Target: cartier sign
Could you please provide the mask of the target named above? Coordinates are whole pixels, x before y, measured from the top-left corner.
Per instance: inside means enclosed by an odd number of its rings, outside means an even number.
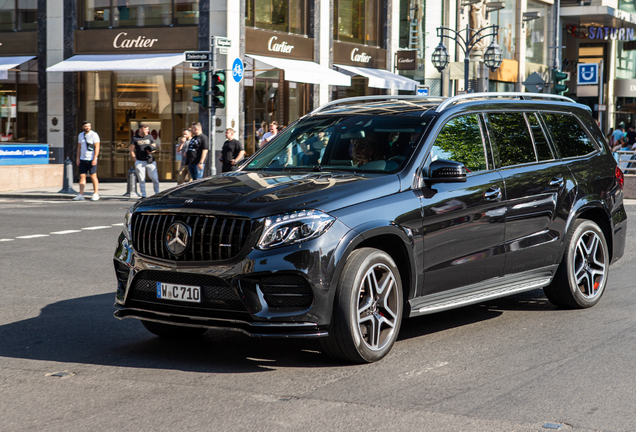
[[[334,42],[333,54],[334,56],[333,63],[347,65],[373,68],[384,69],[386,68],[386,50],[371,46],[361,45],[342,42]]]
[[[120,29],[99,29],[79,30],[75,31],[75,54],[100,54],[143,53],[180,52],[198,49],[198,29],[194,27],[177,27],[173,28],[142,28]]]
[[[396,66],[397,70],[417,70],[417,50],[401,50],[396,52]]]
[[[314,61],[314,39],[301,36],[246,27],[245,31],[246,39],[245,52],[248,54],[254,54],[275,57],[301,60]]]

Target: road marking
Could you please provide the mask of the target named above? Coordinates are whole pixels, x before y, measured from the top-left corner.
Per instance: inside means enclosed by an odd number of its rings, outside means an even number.
[[[97,230],[102,229],[111,228],[111,226],[93,226],[95,227],[90,227],[82,228],[82,230]]]
[[[34,238],[45,237],[50,236],[47,234],[34,234],[36,235],[20,236],[15,238],[22,239],[30,239]]]
[[[125,224],[121,223],[117,223],[119,224],[112,224],[112,226],[122,226]]]
[[[76,233],[81,232],[81,230],[65,230],[67,231],[52,232],[49,234],[61,235],[65,234]]]
[[[0,239],[0,242],[4,242],[13,241],[16,239]]]

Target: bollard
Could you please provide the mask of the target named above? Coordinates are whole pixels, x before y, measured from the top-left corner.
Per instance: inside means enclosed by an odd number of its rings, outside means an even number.
[[[135,168],[131,167],[127,174],[127,192],[123,196],[134,198],[138,198],[140,196],[137,191],[137,174]]]
[[[63,185],[63,189],[58,192],[59,193],[68,194],[72,194],[77,195],[77,192],[73,188],[73,164],[71,160],[67,157],[64,162],[64,172]]]

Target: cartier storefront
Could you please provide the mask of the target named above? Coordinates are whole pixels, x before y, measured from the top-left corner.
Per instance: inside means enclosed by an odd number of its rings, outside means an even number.
[[[149,125],[151,134],[160,146],[156,158],[160,180],[175,180],[179,162],[174,146],[182,128],[187,127],[199,118],[199,106],[192,101],[192,74],[197,72],[183,62],[183,51],[198,49],[198,30],[196,26],[183,27],[99,29],[77,30],[74,35],[75,43],[74,56],[48,69],[48,71],[76,72],[78,76],[79,95],[77,125],[78,134],[82,120],[88,120],[100,137],[102,149],[100,154],[98,167],[100,178],[125,178],[128,170],[132,165],[129,149],[131,139],[141,121]]]
[[[313,109],[312,84],[339,85],[350,85],[350,80],[348,76],[314,62],[314,39],[304,36],[247,27],[245,43],[245,82],[244,86],[245,98],[245,139],[246,149],[250,154],[256,147],[258,138],[256,134],[262,122],[269,123],[275,121],[280,125],[288,125]]]

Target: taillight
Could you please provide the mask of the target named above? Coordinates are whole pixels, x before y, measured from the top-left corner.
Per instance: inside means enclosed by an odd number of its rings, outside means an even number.
[[[615,176],[621,189],[622,190],[624,186],[624,174],[621,169],[617,166],[615,170]]]

